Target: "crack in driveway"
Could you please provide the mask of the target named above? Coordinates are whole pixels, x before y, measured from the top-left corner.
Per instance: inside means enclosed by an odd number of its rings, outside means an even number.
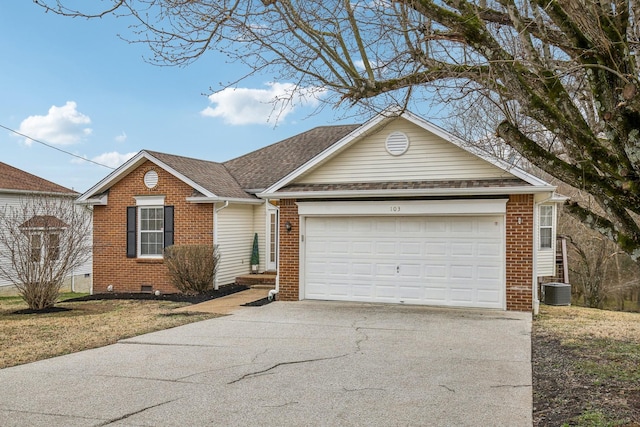
[[[248,373],[237,379],[227,383],[228,385],[233,384],[241,381],[245,379],[257,376],[268,372],[279,367],[283,366],[299,364],[336,359],[348,356],[350,354],[343,354],[341,355],[321,358],[300,360],[296,361],[282,362],[276,364],[268,368],[258,371]]]
[[[97,425],[97,427],[102,427],[107,426],[116,422],[121,421],[130,417],[141,413],[154,408],[179,400],[180,399],[175,399],[163,402],[140,409],[140,410],[129,413],[117,418],[111,419]]]

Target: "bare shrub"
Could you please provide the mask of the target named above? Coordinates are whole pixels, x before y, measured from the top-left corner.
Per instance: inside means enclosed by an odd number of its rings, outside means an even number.
[[[220,256],[217,246],[201,245],[173,245],[165,249],[164,258],[172,284],[181,292],[187,294],[201,294],[213,289],[215,277],[218,268]]]
[[[54,306],[64,279],[83,264],[90,258],[92,249],[91,232],[91,213],[85,208],[74,205],[73,200],[69,198],[39,196],[22,199],[17,206],[10,205],[0,210],[0,277],[12,283],[18,290],[21,296],[32,310],[42,310]]]

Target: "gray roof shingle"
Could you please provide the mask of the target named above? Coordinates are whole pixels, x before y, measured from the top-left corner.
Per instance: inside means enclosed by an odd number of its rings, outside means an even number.
[[[56,193],[70,195],[77,195],[78,193],[72,190],[19,169],[4,163],[0,162],[0,191],[5,190],[31,192],[52,193]]]
[[[220,197],[227,198],[254,198],[244,191],[223,164],[215,162],[162,153],[148,150],[144,151],[167,165],[177,172],[214,194]]]
[[[264,189],[272,185],[316,156],[362,125],[342,125],[318,127],[242,156],[223,163],[224,165],[235,178],[243,189],[248,190]]]

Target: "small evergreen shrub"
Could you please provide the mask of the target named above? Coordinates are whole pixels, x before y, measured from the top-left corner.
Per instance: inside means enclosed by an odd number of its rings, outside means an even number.
[[[217,246],[201,245],[173,245],[165,249],[164,258],[172,284],[182,293],[189,294],[202,294],[213,289],[219,263],[220,256]]]

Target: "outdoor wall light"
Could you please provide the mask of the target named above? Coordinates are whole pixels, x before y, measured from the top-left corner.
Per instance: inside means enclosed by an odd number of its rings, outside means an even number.
[[[290,233],[292,229],[292,224],[288,221],[284,224],[285,226],[285,230],[286,228],[287,233]]]

